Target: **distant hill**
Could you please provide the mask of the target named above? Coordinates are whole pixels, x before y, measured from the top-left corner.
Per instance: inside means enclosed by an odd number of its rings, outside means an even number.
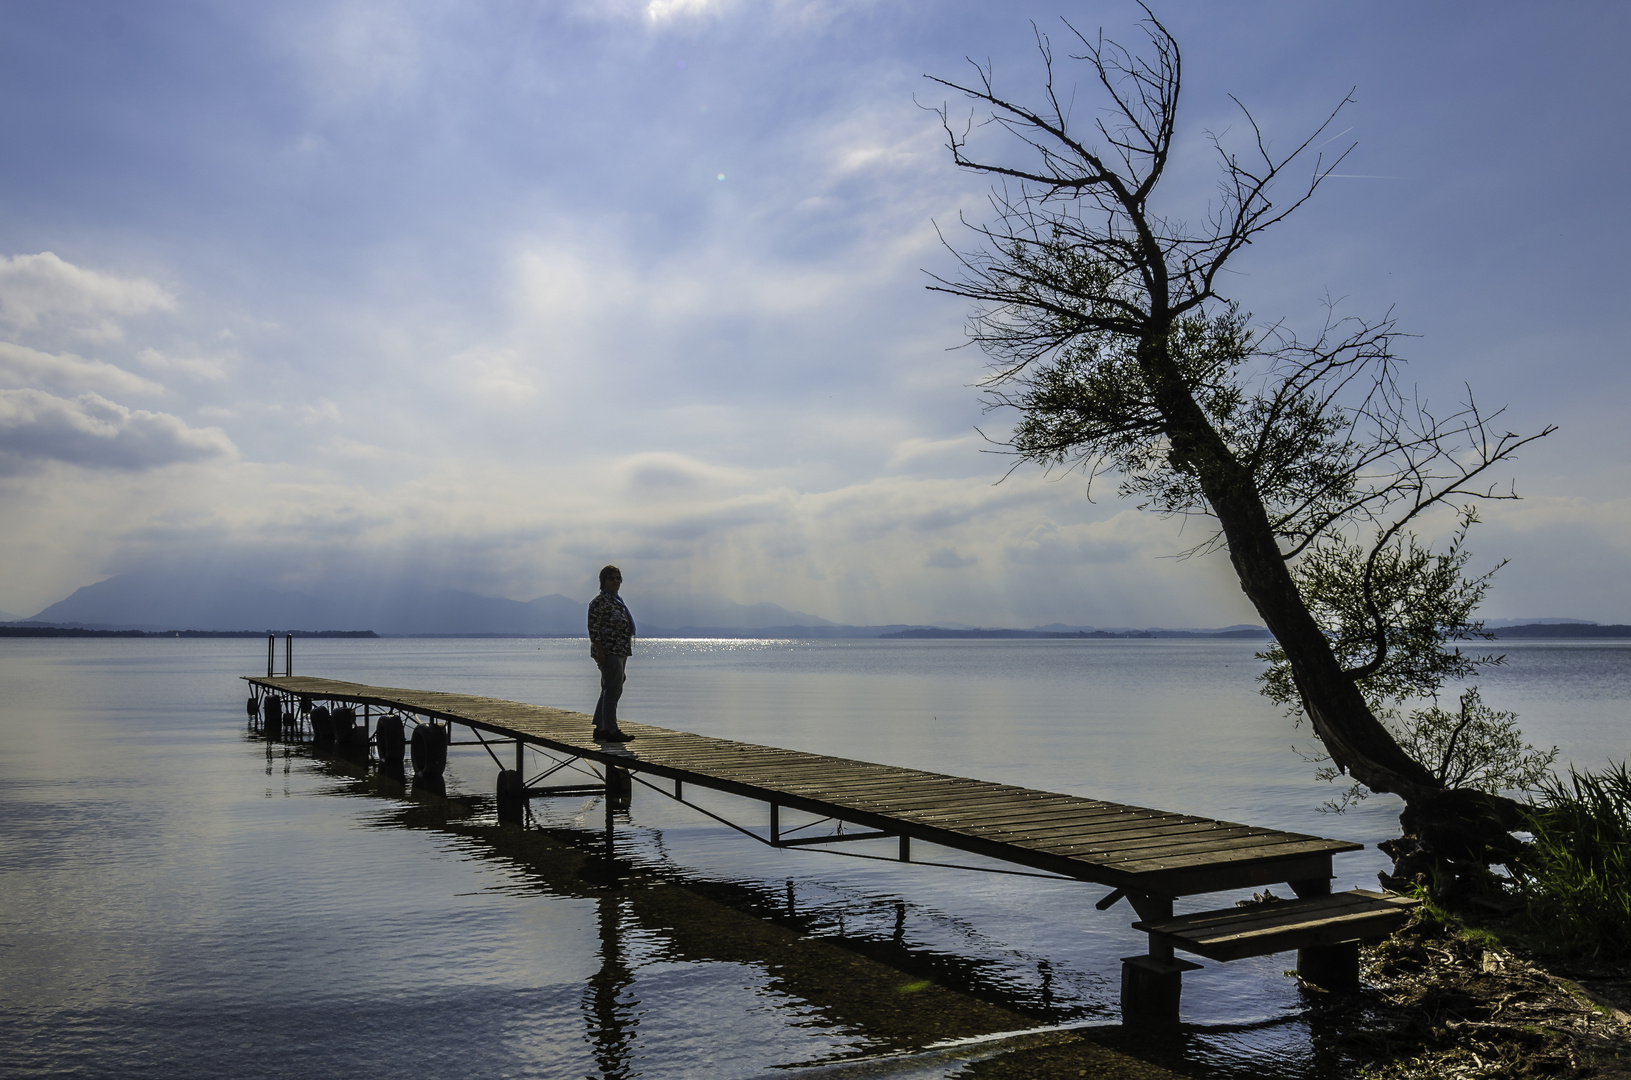
[[[1631,625],[1619,624],[1600,625],[1595,623],[1574,621],[1535,623],[1490,628],[1497,639],[1588,639],[1599,638],[1616,639],[1631,638]]]
[[[0,623],[22,621],[23,617],[9,612],[0,611]]]
[[[1221,638],[1267,639],[1273,636],[1263,627],[1237,626],[1218,630],[1153,628],[1137,630],[1111,630],[1082,628],[1073,630],[1036,629],[1026,630],[991,628],[948,629],[936,627],[916,627],[876,635],[887,638],[916,639],[1122,639]]]
[[[582,619],[582,605],[564,596],[548,596],[526,603],[455,590],[433,590],[413,586],[337,585],[313,594],[233,579],[126,573],[86,587],[32,617],[29,621],[110,629],[173,630],[372,630],[387,634],[485,633],[528,634],[571,632]]]
[[[309,593],[204,572],[196,574],[129,573],[84,587],[26,620],[32,623],[100,629],[158,631],[372,630],[384,635],[584,635],[587,602],[554,593],[525,602],[449,589],[430,589],[402,582],[337,583]],[[769,604],[743,605],[707,597],[683,599],[641,598],[636,592],[629,597],[642,633],[651,637],[660,626],[728,627],[740,630],[795,626],[832,627],[828,620]]]
[[[211,638],[260,638],[263,631],[209,631],[191,630],[157,631],[96,629],[76,627],[45,626],[25,622],[11,625],[0,625],[0,637],[39,637],[43,638],[116,637]],[[376,638],[380,636],[371,631],[291,631],[290,636],[297,638]]]
[[[641,632],[647,636],[657,636],[656,631],[663,627],[684,630],[726,629],[767,631],[778,628],[800,627],[805,628],[834,627],[838,625],[820,617],[784,608],[772,603],[744,605],[722,600],[696,597],[672,598],[641,596],[637,589],[627,592],[626,596]],[[578,606],[576,617],[578,629],[584,628],[587,600]]]

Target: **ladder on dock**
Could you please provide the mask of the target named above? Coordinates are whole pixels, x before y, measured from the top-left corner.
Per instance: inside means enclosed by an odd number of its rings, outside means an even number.
[[[1135,927],[1149,934],[1149,954],[1123,960],[1123,1014],[1176,1018],[1183,971],[1200,966],[1174,957],[1175,948],[1218,960],[1298,948],[1302,973],[1313,981],[1343,985],[1357,980],[1357,940],[1383,935],[1407,918],[1409,901],[1368,901],[1364,917],[1352,903],[1329,896],[1333,854],[1362,849],[1361,844],[938,773],[728,740],[643,724],[624,723],[635,742],[611,746],[595,743],[589,714],[481,696],[381,687],[329,679],[287,676],[244,676],[254,687],[283,699],[288,715],[310,711],[314,702],[363,709],[364,726],[372,709],[470,729],[499,765],[500,816],[516,821],[527,798],[601,790],[581,785],[539,786],[524,779],[527,747],[557,756],[544,778],[576,759],[600,764],[609,805],[626,805],[631,778],[681,802],[686,784],[767,802],[771,814],[768,836],[709,814],[760,841],[783,847],[888,839],[898,840],[898,859],[910,862],[913,839],[993,859],[1038,873],[1100,884],[1113,890],[1096,904],[1102,911],[1125,897],[1140,917]],[[1270,905],[1274,914],[1237,909],[1174,917],[1175,898],[1285,883],[1301,898]],[[796,837],[780,827],[782,809],[808,812],[862,830]],[[513,772],[493,750],[500,741],[516,746]]]

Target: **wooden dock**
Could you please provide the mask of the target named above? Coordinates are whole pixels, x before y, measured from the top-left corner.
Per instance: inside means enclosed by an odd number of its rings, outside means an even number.
[[[1408,915],[1408,908],[1391,901],[1360,919],[1353,914],[1369,900],[1331,906],[1332,856],[1364,847],[1360,844],[926,771],[715,738],[643,724],[625,723],[631,744],[599,744],[592,739],[592,718],[585,713],[480,696],[373,686],[289,675],[244,678],[279,699],[283,715],[297,716],[318,706],[362,708],[364,731],[372,711],[426,724],[467,726],[498,763],[501,817],[505,801],[600,790],[582,785],[541,787],[525,780],[529,747],[556,763],[595,762],[611,804],[631,777],[677,799],[687,785],[760,800],[770,807],[767,833],[724,822],[778,848],[886,839],[898,841],[898,858],[909,862],[914,839],[1040,872],[1110,887],[1101,910],[1126,897],[1150,934],[1150,953],[1124,963],[1122,1008],[1130,1014],[1176,1015],[1181,971],[1199,966],[1173,957],[1174,947],[1216,956],[1173,925],[1173,898],[1284,883],[1303,899],[1273,905],[1284,929],[1241,939],[1229,957],[1290,948],[1302,949],[1308,970],[1338,968],[1337,983],[1357,975],[1357,955],[1343,925],[1322,917],[1339,909],[1354,927],[1353,938],[1384,934]],[[817,835],[788,835],[780,826],[784,807],[860,828]],[[500,742],[515,746],[513,773],[494,751]],[[1211,913],[1215,922],[1237,909]]]

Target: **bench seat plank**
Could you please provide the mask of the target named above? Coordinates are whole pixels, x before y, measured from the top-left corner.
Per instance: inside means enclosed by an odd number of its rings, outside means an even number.
[[[1420,900],[1358,889],[1330,895],[1195,913],[1155,923],[1135,922],[1132,926],[1183,950],[1218,961],[1224,961],[1384,936],[1405,923]]]

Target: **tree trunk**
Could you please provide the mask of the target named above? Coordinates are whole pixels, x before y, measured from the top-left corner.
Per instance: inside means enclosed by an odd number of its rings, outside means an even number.
[[[1470,789],[1448,790],[1429,770],[1408,755],[1370,709],[1354,679],[1345,672],[1295,586],[1252,478],[1231,452],[1162,355],[1144,369],[1166,393],[1161,394],[1174,467],[1194,474],[1220,523],[1240,585],[1288,658],[1305,712],[1334,763],[1372,791],[1398,794],[1407,804],[1400,818],[1403,836],[1383,846],[1395,862],[1395,873],[1381,876],[1384,885],[1401,890],[1414,886],[1432,887],[1443,900],[1481,888],[1491,863],[1511,865],[1521,856],[1521,845],[1510,833],[1522,821],[1516,802]]]

